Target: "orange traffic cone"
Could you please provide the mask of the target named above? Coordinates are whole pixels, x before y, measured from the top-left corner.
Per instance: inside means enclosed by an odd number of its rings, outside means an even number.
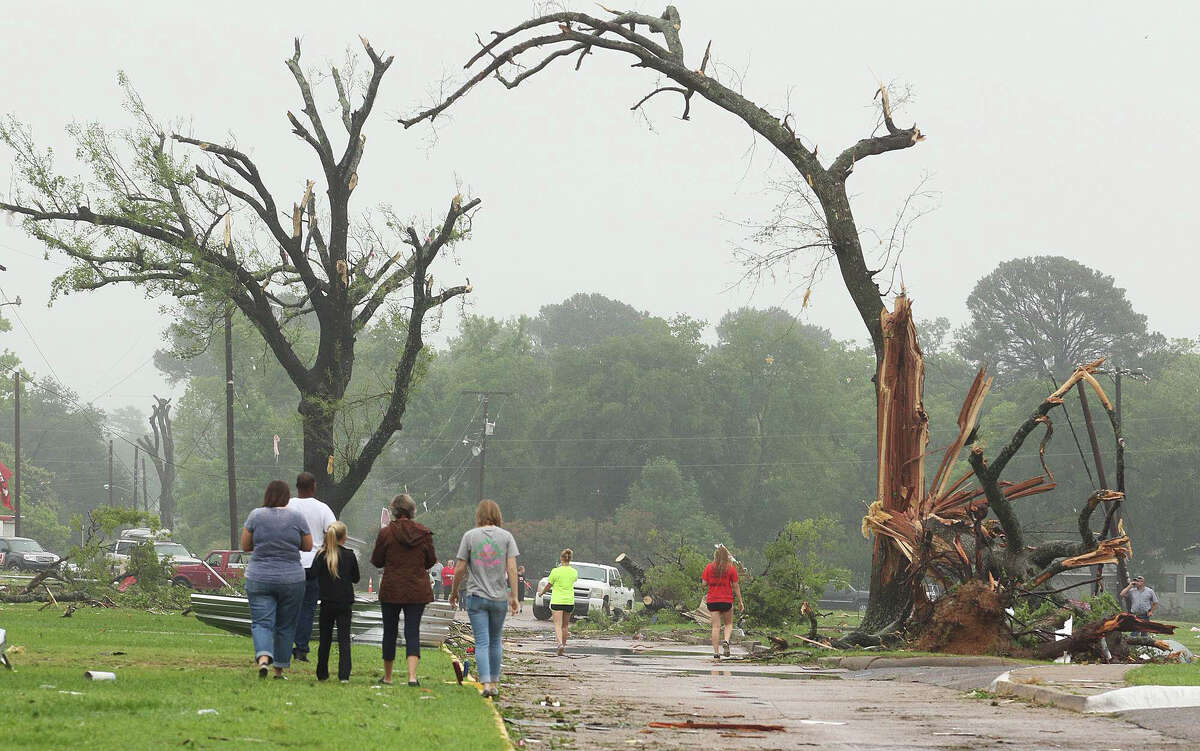
[[[374,592],[373,585],[373,581],[371,577],[369,577],[368,582],[367,594],[368,593],[372,593]]]

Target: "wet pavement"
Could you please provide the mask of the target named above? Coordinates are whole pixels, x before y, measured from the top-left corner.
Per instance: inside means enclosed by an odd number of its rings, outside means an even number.
[[[1122,719],[1078,714],[971,691],[985,687],[1006,668],[1002,666],[897,667],[862,671],[794,665],[769,665],[740,659],[713,661],[709,647],[616,640],[572,640],[566,657],[554,657],[551,632],[516,630],[506,644],[506,678],[500,703],[515,737],[523,737],[526,748],[624,749],[635,747],[690,750],[710,745],[724,749],[973,749],[1184,749],[1197,747],[1191,726],[1164,718],[1143,728]],[[782,731],[650,728],[652,722],[683,723],[692,722],[747,723],[781,726]],[[735,658],[746,654],[735,649]]]

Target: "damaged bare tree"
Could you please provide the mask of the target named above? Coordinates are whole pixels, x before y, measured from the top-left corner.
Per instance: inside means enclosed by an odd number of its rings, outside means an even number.
[[[248,151],[163,128],[149,116],[138,94],[121,78],[137,126],[130,131],[109,131],[97,124],[69,128],[90,175],[82,180],[57,174],[49,150],[38,150],[27,128],[11,118],[0,123],[0,139],[10,147],[21,184],[0,208],[24,217],[27,231],[50,248],[64,253],[73,264],[55,283],[54,294],[124,283],[139,285],[150,295],[169,294],[183,301],[210,298],[231,302],[251,321],[300,394],[304,469],[317,476],[317,494],[339,513],[365,479],[377,457],[401,424],[422,345],[422,328],[426,313],[471,290],[470,283],[435,290],[430,268],[440,252],[465,237],[479,200],[453,196],[441,221],[422,231],[383,208],[382,230],[350,213],[366,141],[365,129],[381,83],[394,58],[378,54],[364,38],[370,70],[360,78],[330,69],[345,144],[339,147],[328,131],[309,76],[302,70],[300,41],[286,62],[302,99],[301,116],[287,112],[292,133],[312,150],[320,179],[295,190],[298,202],[278,199]],[[399,312],[407,329],[391,383],[384,389],[371,434],[361,445],[335,447],[334,426],[353,374],[355,339],[391,301],[402,301],[407,313]],[[319,330],[314,353],[299,348],[288,323],[300,316],[314,316]],[[250,228],[231,236],[231,215]],[[326,204],[318,216],[318,190],[324,190]],[[203,160],[193,165],[180,148]]]
[[[869,332],[878,362],[883,358],[886,309],[876,277],[882,270],[868,267],[845,185],[860,160],[913,146],[925,137],[915,125],[904,129],[894,123],[886,87],[880,85],[875,95],[881,102],[881,131],[856,141],[824,164],[818,157],[817,148],[805,146],[792,123],[792,113],[773,114],[720,81],[708,70],[712,44],[710,40],[697,66],[687,64],[680,34],[682,17],[674,6],[668,6],[661,16],[607,10],[609,19],[576,12],[551,13],[528,20],[504,31],[495,31],[464,67],[478,69],[467,81],[429,109],[399,120],[406,128],[424,121],[431,122],[474,87],[493,76],[511,90],[560,59],[574,57],[577,71],[590,53],[607,51],[633,58],[633,67],[653,70],[671,82],[657,87],[632,106],[635,111],[659,94],[675,94],[682,98],[682,119],[690,119],[692,99],[697,95],[736,116],[786,158],[815,198],[821,237],[794,250],[819,249],[835,256],[843,282]],[[876,537],[870,604],[862,625],[866,632],[884,629],[912,607],[911,593],[893,575],[901,557],[890,538]],[[521,58],[531,52],[528,64]]]
[[[1078,515],[1079,540],[1057,540],[1029,546],[1013,501],[1055,489],[1054,477],[1045,463],[1045,449],[1054,432],[1049,412],[1063,404],[1063,397],[1082,383],[1093,390],[1108,415],[1114,438],[1118,483],[1124,479],[1124,443],[1113,406],[1093,374],[1103,360],[1080,366],[1056,391],[1048,395],[989,463],[976,439],[978,415],[992,382],[981,369],[968,391],[958,418],[958,436],[948,447],[932,480],[926,485],[922,459],[928,439],[927,419],[921,401],[923,366],[908,300],[900,297],[892,314],[885,316],[885,350],[880,370],[879,429],[880,495],[863,521],[863,533],[890,540],[903,557],[892,562],[895,568],[888,573],[895,581],[907,583],[915,613],[903,613],[885,633],[897,630],[913,614],[924,623],[933,614],[923,590],[928,579],[948,589],[970,583],[964,598],[948,598],[935,606],[949,621],[962,622],[964,609],[979,610],[982,624],[1002,642],[1012,639],[1000,630],[1003,606],[1023,596],[1048,599],[1064,591],[1046,589],[1053,576],[1069,569],[1120,563],[1131,555],[1130,543],[1118,518],[1123,493],[1103,487],[1085,501]],[[1130,618],[1114,618],[1074,639],[1056,645],[1052,631],[1037,653],[1047,655],[1093,644],[1109,632],[1129,629],[1160,632],[1159,625]],[[1016,483],[1000,479],[1003,471],[1031,434],[1040,426],[1045,430],[1038,449],[1044,474]],[[954,640],[953,628],[939,622],[940,636],[924,635],[926,648],[942,646],[936,639]],[[952,481],[950,471],[966,446],[970,470]],[[1098,537],[1092,530],[1091,516],[1103,505],[1106,519]],[[885,504],[887,498],[900,499],[904,504]]]
[[[174,488],[176,473],[174,442],[170,412],[171,407],[170,400],[155,396],[156,403],[152,408],[151,414],[148,420],[152,433],[153,441],[147,436],[138,437],[137,443],[150,457],[156,471],[160,487],[158,506],[158,514],[161,525],[166,528],[173,528],[175,511]],[[150,504],[146,498],[148,509]]]

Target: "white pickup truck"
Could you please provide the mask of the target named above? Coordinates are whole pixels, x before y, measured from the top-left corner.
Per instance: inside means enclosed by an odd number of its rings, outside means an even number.
[[[634,590],[624,584],[620,570],[612,566],[591,563],[573,562],[570,566],[578,572],[579,577],[574,584],[575,605],[573,616],[586,616],[590,611],[598,610],[615,617],[631,612],[635,598]],[[550,605],[551,594],[548,590],[544,596],[534,596],[533,613],[538,620],[549,620],[551,612]],[[544,576],[538,583],[537,592],[541,592],[548,580]]]

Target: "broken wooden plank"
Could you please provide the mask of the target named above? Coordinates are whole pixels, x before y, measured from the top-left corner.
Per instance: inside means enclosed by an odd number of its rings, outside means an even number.
[[[707,729],[728,731],[777,732],[787,729],[782,725],[775,725],[748,723],[702,722],[688,720],[681,722],[671,722],[655,721],[648,723],[648,727],[662,729],[693,730]]]

